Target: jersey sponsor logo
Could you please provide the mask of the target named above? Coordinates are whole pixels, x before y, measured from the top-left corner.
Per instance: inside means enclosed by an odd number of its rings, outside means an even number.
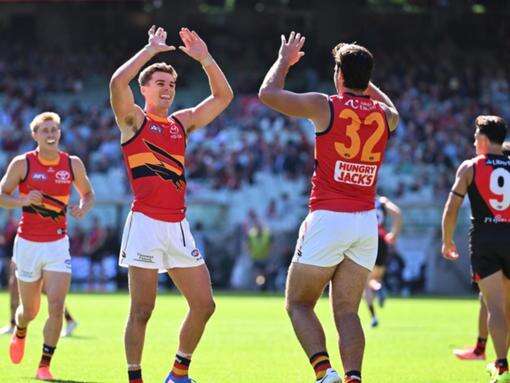
[[[35,181],[46,181],[47,179],[47,175],[44,173],[33,173],[32,178]]]
[[[151,125],[150,128],[150,130],[156,133],[161,134],[163,133],[163,129],[160,126],[156,125]]]
[[[344,105],[356,110],[365,111],[371,111],[375,109],[375,105],[371,102],[368,102],[364,100],[352,99],[347,99]]]
[[[60,170],[55,174],[56,182],[57,183],[70,183],[71,181],[71,173],[66,170]]]
[[[179,128],[176,125],[172,125],[170,128],[170,132],[172,140],[173,139],[181,139],[182,137],[182,135]]]
[[[335,165],[334,179],[336,182],[340,182],[360,186],[364,186],[368,187],[373,185],[375,181],[377,170],[377,165],[369,165],[354,163],[346,162],[338,160]]]

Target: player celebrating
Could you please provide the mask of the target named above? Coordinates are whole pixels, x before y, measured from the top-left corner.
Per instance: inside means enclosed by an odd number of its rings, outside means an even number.
[[[475,121],[475,145],[477,157],[463,162],[457,170],[456,179],[444,210],[442,223],[443,237],[442,253],[445,258],[455,261],[459,256],[453,238],[459,209],[467,192],[470,201],[472,213],[472,228],[470,232],[470,244],[472,277],[478,284],[487,308],[489,320],[489,331],[495,348],[497,359],[494,364],[490,364],[491,382],[510,382],[507,357],[508,323],[510,323],[510,259],[508,252],[510,245],[510,159],[503,154],[502,146],[507,130],[506,122],[498,116],[478,116]]]
[[[81,197],[79,205],[70,207],[71,216],[80,219],[92,208],[94,201],[94,194],[82,162],[78,157],[69,155],[59,150],[58,146],[61,134],[60,127],[60,117],[54,112],[45,112],[36,116],[30,125],[32,136],[38,145],[36,150],[18,156],[13,159],[0,183],[0,206],[7,208],[22,207],[23,212],[13,250],[13,261],[16,266],[20,302],[15,315],[16,329],[10,342],[10,358],[13,363],[18,364],[23,358],[28,325],[36,316],[40,307],[41,291],[43,284],[48,298],[48,310],[49,316],[44,328],[44,342],[42,356],[36,376],[39,380],[51,380],[50,363],[60,335],[63,320],[64,304],[71,278],[71,264],[67,231],[66,213],[72,185],[74,185]],[[19,187],[20,196],[15,198],[12,194]]]
[[[334,81],[338,94],[330,96],[318,93],[294,93],[283,89],[288,70],[305,55],[301,50],[306,39],[293,31],[287,40],[282,34],[278,59],[268,72],[260,89],[259,96],[263,103],[285,115],[310,119],[316,127],[315,165],[310,202],[310,212],[301,226],[295,253],[289,272],[286,291],[286,306],[296,334],[314,369],[317,382],[325,383],[340,382],[338,374],[331,366],[326,348],[324,331],[314,311],[314,306],[329,282],[334,316],[339,335],[340,352],[345,372],[344,382],[361,382],[361,368],[364,349],[364,336],[358,315],[359,305],[368,276],[375,263],[377,252],[377,220],[374,203],[378,170],[382,162],[389,133],[397,127],[398,114],[391,100],[370,81],[373,64],[372,54],[364,47],[354,44],[338,44],[333,50],[335,64]]]
[[[196,246],[185,216],[185,150],[187,135],[193,131],[210,123],[228,106],[233,97],[233,93],[223,73],[208,51],[206,44],[195,32],[183,27],[179,33],[184,45],[179,47],[185,53],[200,63],[209,79],[211,95],[195,107],[178,111],[168,117],[168,111],[174,98],[177,74],[172,66],[162,63],[150,65],[139,74],[138,81],[145,103],[144,110],[135,104],[129,84],[147,62],[159,53],[176,49],[166,44],[166,30],[153,27],[149,30],[148,44],[114,73],[110,83],[111,102],[121,134],[121,143],[125,161],[134,195],[134,201],[125,226],[120,253],[120,265],[129,267],[129,287],[131,299],[131,306],[125,333],[125,348],[130,382],[142,382],[141,361],[146,326],[155,304],[159,269],[162,273],[166,270],[189,304],[190,309],[182,325],[175,363],[165,382],[189,383],[188,371],[193,353],[203,333],[206,323],[214,311],[215,304],[213,300],[209,272]]]
[[[371,327],[377,327],[378,321],[373,303],[375,295],[379,293],[381,306],[383,305],[384,297],[384,293],[382,290],[382,283],[385,275],[387,254],[389,245],[394,245],[402,227],[402,215],[399,207],[386,197],[382,196],[378,196],[375,203],[378,223],[378,250],[374,268],[370,274],[365,291],[365,299],[371,315]],[[390,232],[387,232],[385,227],[386,223],[386,219],[389,214],[392,219],[392,227]]]

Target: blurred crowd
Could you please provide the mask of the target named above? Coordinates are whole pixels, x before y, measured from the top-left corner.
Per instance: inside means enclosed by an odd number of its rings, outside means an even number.
[[[375,52],[376,64],[373,80],[395,101],[401,117],[398,130],[390,142],[380,180],[381,191],[398,202],[407,201],[433,202],[448,191],[456,168],[462,160],[473,155],[473,121],[478,114],[498,114],[510,121],[510,68],[500,61],[498,55],[481,49],[467,54],[450,42],[422,48],[400,49],[396,52]],[[286,203],[299,201],[302,205],[285,229],[293,241],[299,221],[306,212],[306,197],[314,164],[313,157],[314,133],[309,121],[283,117],[260,104],[254,91],[248,94],[238,94],[230,107],[214,123],[190,136],[187,151],[187,174],[190,198],[204,188],[209,192],[238,193],[247,185],[256,185],[261,174],[298,183],[301,187],[290,190],[277,199],[267,201],[256,221],[248,215],[244,218],[244,229],[236,226],[229,235],[238,230],[243,239],[231,253],[247,253],[254,247],[250,232],[255,226],[258,233],[281,219],[288,219],[289,209]],[[123,168],[118,132],[108,101],[103,99],[86,102],[58,102],[70,94],[86,96],[87,82],[105,58],[95,54],[59,56],[41,53],[42,61],[22,60],[19,52],[14,49],[0,59],[0,168],[4,170],[14,155],[34,148],[28,125],[34,115],[44,110],[56,110],[62,117],[62,148],[83,158],[90,175],[106,175],[113,171],[122,187],[117,199],[129,199],[129,188]],[[72,233],[72,254],[78,259],[88,259],[89,267],[98,269],[100,283],[118,283],[114,261],[102,262],[107,258],[114,260],[118,249],[118,227],[103,227],[98,220],[86,230],[78,224]],[[319,89],[333,89],[332,81],[320,81],[318,74],[309,69],[306,91]],[[281,266],[283,259],[288,260],[292,250],[286,243],[276,264]],[[225,274],[221,283],[228,285],[235,276]],[[92,283],[85,274],[78,283]],[[113,197],[99,194],[97,199]],[[214,246],[204,240],[204,246]]]

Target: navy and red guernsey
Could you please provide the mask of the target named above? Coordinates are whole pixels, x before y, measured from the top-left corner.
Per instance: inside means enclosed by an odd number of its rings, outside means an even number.
[[[345,93],[341,95],[330,96],[329,101],[331,113],[331,121],[327,130],[316,134],[315,161],[315,169],[312,179],[312,188],[309,206],[311,211],[320,210],[326,210],[340,212],[358,212],[371,210],[375,208],[376,185],[378,172],[383,160],[388,139],[390,134],[385,112],[379,103],[373,100],[368,96]]]
[[[153,219],[170,222],[179,222],[185,218],[185,193],[186,189],[185,168],[186,133],[181,123],[174,117],[162,118],[147,114],[141,127],[131,139],[122,144],[123,157],[134,196],[132,211],[142,213]]]
[[[18,235],[24,239],[39,242],[49,242],[59,240],[67,234],[67,224],[66,213],[74,178],[70,156],[64,152],[59,152],[59,161],[54,164],[43,162],[39,157],[37,151],[32,151],[25,154],[27,169],[26,177],[19,183],[19,191],[21,196],[27,195],[32,190],[40,191],[43,195],[43,201],[41,205],[31,205],[24,207],[21,219],[18,228]]]
[[[491,226],[496,225],[503,227],[510,228],[510,160],[507,156],[489,154],[477,156],[472,160],[474,173],[473,180],[468,189],[468,194],[471,206],[472,218],[473,227]]]

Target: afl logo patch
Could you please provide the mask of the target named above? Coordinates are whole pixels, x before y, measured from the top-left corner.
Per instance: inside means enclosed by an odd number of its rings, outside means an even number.
[[[194,249],[191,253],[191,254],[194,258],[201,259],[201,255],[198,249]]]
[[[66,183],[70,182],[71,176],[71,175],[68,171],[64,170],[59,170],[61,171],[56,172],[55,177],[57,181],[57,183]]]
[[[162,128],[156,125],[151,125],[150,128],[150,130],[159,134],[163,133],[162,132]]]
[[[32,175],[32,179],[36,181],[46,181],[47,179],[47,175],[43,173],[35,173]]]

